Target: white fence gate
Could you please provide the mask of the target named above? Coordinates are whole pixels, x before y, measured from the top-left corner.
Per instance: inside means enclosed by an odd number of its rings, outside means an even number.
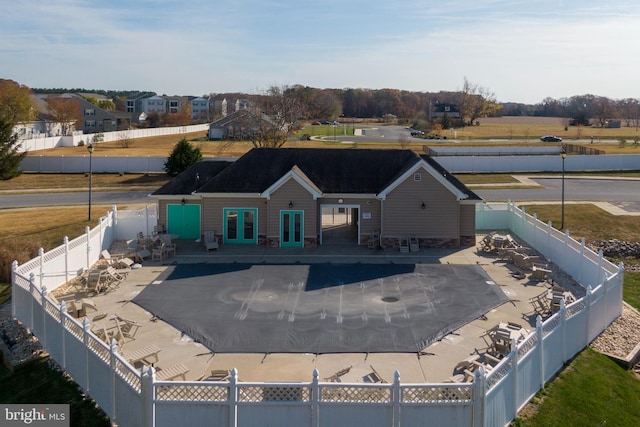
[[[134,237],[141,225],[148,229],[153,220],[143,219],[149,212],[123,214],[114,210],[101,220],[99,226],[80,237],[38,257],[20,266],[15,262],[12,268],[12,313],[31,329],[51,355],[119,426],[159,427],[181,425],[208,426],[231,426],[294,425],[316,427],[343,425],[360,425],[394,427],[433,425],[462,426],[505,426],[541,387],[621,313],[623,268],[612,264],[566,234],[560,233],[510,204],[478,205],[476,223],[479,230],[509,230],[545,255],[588,288],[586,296],[559,311],[544,322],[538,319],[535,331],[519,344],[512,343],[513,351],[490,372],[476,371],[474,383],[430,384],[402,384],[397,371],[392,384],[320,383],[316,370],[310,383],[259,383],[239,382],[235,369],[229,382],[156,381],[152,367],[138,371],[117,353],[117,346],[107,346],[91,332],[88,321],[82,324],[67,314],[65,305],[55,306],[45,295],[97,260],[101,250],[108,247],[115,238]]]

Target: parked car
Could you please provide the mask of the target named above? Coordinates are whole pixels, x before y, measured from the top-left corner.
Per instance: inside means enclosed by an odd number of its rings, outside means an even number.
[[[312,121],[312,125],[318,125],[322,124],[318,121],[314,121],[313,123]]]
[[[416,130],[411,130],[410,134],[415,137],[419,136],[423,136],[425,132]]]
[[[539,139],[543,142],[562,142],[562,139],[563,138],[552,135],[546,135],[544,136],[543,136]]]

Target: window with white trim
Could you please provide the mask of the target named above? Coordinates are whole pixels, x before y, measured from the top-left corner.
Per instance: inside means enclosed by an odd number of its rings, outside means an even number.
[[[420,182],[421,180],[421,173],[417,172],[413,175],[414,182]]]

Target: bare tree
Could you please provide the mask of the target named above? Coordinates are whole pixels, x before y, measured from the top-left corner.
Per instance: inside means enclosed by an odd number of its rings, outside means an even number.
[[[257,98],[256,105],[250,107],[244,117],[242,125],[248,129],[248,135],[254,147],[259,148],[279,148],[284,145],[293,129],[294,124],[304,115],[304,107],[294,88],[287,86],[271,86],[263,95]]]
[[[500,108],[499,104],[495,101],[495,95],[486,88],[480,86],[479,84],[470,82],[465,75],[462,89],[458,94],[457,99],[458,109],[462,120],[471,126],[477,118],[484,117],[495,114]]]
[[[70,135],[77,125],[82,125],[83,117],[82,115],[79,101],[71,96],[67,95],[63,95],[64,96],[49,97],[47,101],[50,108],[51,114],[54,121],[60,124],[63,135]]]
[[[599,125],[602,129],[607,124],[608,120],[613,118],[615,114],[615,109],[614,105],[610,99],[605,97],[599,97],[594,100],[593,107],[593,115]]]

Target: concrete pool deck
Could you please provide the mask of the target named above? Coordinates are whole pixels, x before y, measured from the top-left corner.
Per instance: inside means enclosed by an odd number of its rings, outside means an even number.
[[[547,290],[550,284],[513,276],[512,266],[492,255],[478,251],[477,246],[458,250],[426,249],[412,253],[401,253],[396,249],[370,249],[348,245],[340,245],[301,249],[277,249],[258,246],[221,246],[220,250],[207,253],[200,242],[177,240],[177,255],[165,261],[145,261],[142,268],[132,270],[116,291],[95,295],[85,295],[70,288],[60,299],[79,299],[86,296],[94,302],[98,310],[109,314],[103,321],[107,327],[113,314],[135,321],[141,325],[132,340],[127,340],[119,351],[125,354],[153,343],[161,349],[155,368],[161,371],[180,363],[189,369],[186,380],[197,380],[209,376],[212,370],[237,369],[240,380],[254,382],[271,381],[289,382],[310,381],[314,369],[318,369],[321,380],[329,378],[337,372],[350,369],[339,379],[343,382],[368,382],[373,371],[388,382],[393,381],[395,371],[399,371],[402,383],[443,382],[453,375],[455,365],[471,355],[483,352],[488,345],[482,334],[500,322],[515,322],[530,330],[534,329],[535,321],[529,299]],[[509,301],[457,329],[419,352],[409,353],[342,353],[320,354],[304,353],[214,353],[205,346],[131,302],[145,287],[152,283],[172,265],[183,263],[234,263],[254,263],[366,263],[479,265],[507,296]]]

